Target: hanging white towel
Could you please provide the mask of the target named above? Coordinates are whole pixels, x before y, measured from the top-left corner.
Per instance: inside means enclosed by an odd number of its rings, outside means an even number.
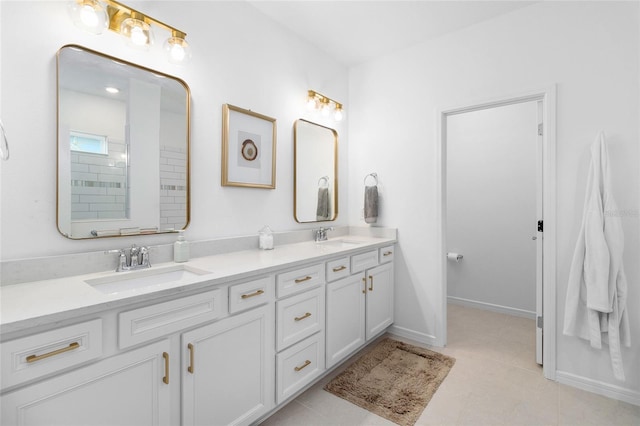
[[[608,154],[604,133],[601,132],[591,147],[592,158],[588,178],[582,224],[572,261],[569,277],[565,308],[564,334],[589,340],[592,347],[600,349],[603,341],[608,344],[614,375],[618,380],[625,381],[621,352],[621,344],[630,347],[630,333],[627,307],[627,282],[622,263],[624,244],[624,238],[620,216],[616,215],[617,207],[611,192],[611,186]]]

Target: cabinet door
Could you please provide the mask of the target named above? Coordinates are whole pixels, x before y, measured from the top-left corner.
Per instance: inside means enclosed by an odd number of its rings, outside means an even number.
[[[161,425],[170,425],[170,386],[162,380],[169,379],[165,363],[168,358],[169,342],[165,340],[154,344],[109,358],[99,362],[18,390],[2,396],[2,425],[9,425]]]
[[[365,341],[365,289],[364,274],[360,273],[326,285],[326,363],[327,368],[332,367],[362,345]]]
[[[183,359],[183,383],[182,405],[183,425],[208,425],[249,424],[270,410],[274,403],[274,365],[273,306],[263,306],[197,329],[182,335]]]
[[[366,339],[369,340],[384,331],[387,327],[393,323],[394,310],[393,263],[388,263],[366,271],[367,289],[366,318]]]

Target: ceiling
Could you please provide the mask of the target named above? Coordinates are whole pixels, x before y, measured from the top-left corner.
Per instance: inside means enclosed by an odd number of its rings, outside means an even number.
[[[413,45],[472,25],[532,4],[537,2],[520,0],[499,1],[417,0],[408,1],[400,0],[374,1],[354,0],[338,0],[330,1],[306,0],[292,1],[248,0],[252,5],[274,20],[347,66],[353,66]]]

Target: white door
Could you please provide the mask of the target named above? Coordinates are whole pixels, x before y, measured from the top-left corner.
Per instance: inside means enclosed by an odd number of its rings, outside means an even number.
[[[393,274],[393,263],[389,263],[370,269],[366,271],[367,282],[366,313],[366,340],[369,340],[382,332],[393,323],[394,307]]]
[[[447,251],[463,255],[461,262],[447,261],[447,294],[449,300],[477,307],[533,318],[542,310],[542,234],[538,232],[538,220],[542,220],[542,138],[538,134],[542,105],[537,99],[528,101],[466,111],[448,116],[446,122],[447,184],[447,226],[446,231]],[[541,331],[536,329],[536,353],[541,355]]]
[[[68,373],[57,376],[2,396],[2,425],[44,426],[59,425],[113,425],[168,426],[170,422],[170,389],[179,392],[179,387],[170,382],[165,362],[169,360],[169,342],[165,340],[115,356]]]
[[[183,425],[227,425],[250,424],[267,412],[273,407],[275,382],[273,342],[273,306],[264,306],[182,334],[183,358],[182,372],[183,382],[182,405]]]
[[[326,367],[331,368],[365,343],[365,309],[366,285],[364,272],[326,284]]]

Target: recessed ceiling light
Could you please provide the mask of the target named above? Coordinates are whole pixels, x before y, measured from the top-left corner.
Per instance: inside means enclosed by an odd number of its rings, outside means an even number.
[[[114,87],[105,87],[105,89],[108,93],[115,94],[119,93],[119,89],[118,89]]]

